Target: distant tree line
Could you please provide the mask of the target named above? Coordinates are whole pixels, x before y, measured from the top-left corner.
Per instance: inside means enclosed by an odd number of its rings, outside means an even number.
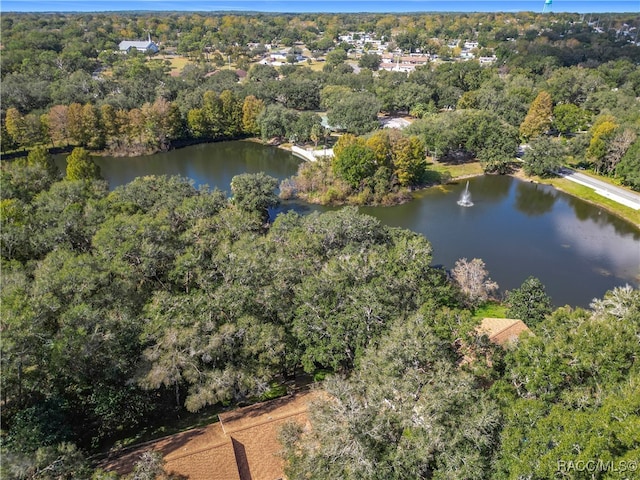
[[[326,110],[330,125],[360,136],[378,128],[377,116],[380,112],[409,114],[424,119],[422,140],[429,152],[479,157],[488,171],[503,171],[514,155],[514,127],[523,142],[554,141],[554,158],[581,162],[602,174],[619,177],[622,182],[638,189],[638,108],[631,108],[640,96],[639,47],[631,42],[632,27],[638,28],[637,19],[623,14],[602,15],[609,28],[603,33],[579,16],[570,14],[432,15],[204,15],[161,14],[96,14],[74,15],[3,14],[3,37],[1,109],[2,152],[31,148],[37,145],[76,146],[126,155],[157,151],[185,142],[227,139],[250,135],[270,140],[317,143],[326,135],[316,111]],[[389,48],[436,53],[452,40],[478,40],[483,47],[495,50],[497,64],[483,67],[477,61],[445,62],[418,67],[413,73],[376,71],[380,58],[366,52],[359,58],[360,73],[354,73],[354,45],[339,40],[340,35],[356,31],[369,32],[390,42]],[[120,39],[145,37],[148,31],[167,49],[193,58],[178,77],[169,75],[170,62],[143,54],[123,55],[115,52]],[[266,51],[265,44],[298,48],[301,43],[326,60],[321,72],[293,63],[276,68],[255,63]],[[482,117],[488,137],[481,147],[463,131]],[[530,172],[551,175],[559,161],[542,164],[534,154],[527,159]],[[249,72],[243,81],[227,66],[226,58]],[[450,138],[443,135],[450,123],[457,133]]]

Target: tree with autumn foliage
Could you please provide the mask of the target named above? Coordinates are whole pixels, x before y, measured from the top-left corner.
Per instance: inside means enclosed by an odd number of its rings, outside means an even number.
[[[32,113],[24,115],[15,108],[8,108],[6,114],[4,124],[6,132],[17,146],[24,148],[28,148],[45,141],[46,135],[40,117]]]
[[[541,91],[533,101],[525,118],[520,127],[520,135],[526,140],[534,138],[548,131],[552,125],[553,113],[553,105],[551,95],[545,91]]]
[[[62,144],[67,145],[69,144],[69,134],[68,111],[69,107],[65,105],[54,105],[49,111],[47,115],[48,119],[47,123],[49,132],[49,136],[54,146]]]
[[[612,115],[603,115],[595,121],[590,131],[590,142],[586,153],[588,158],[593,162],[596,173],[606,173],[603,160],[607,154],[608,146],[615,136],[619,126],[615,119]]]
[[[405,187],[418,185],[423,182],[426,171],[425,146],[421,139],[416,136],[407,137],[403,135],[396,143],[393,148],[393,164],[395,169],[394,173],[397,177],[399,184]]]
[[[257,121],[258,117],[264,108],[264,101],[259,99],[252,95],[248,95],[244,100],[242,106],[242,127],[244,131],[249,134],[258,135],[260,134],[260,128]]]

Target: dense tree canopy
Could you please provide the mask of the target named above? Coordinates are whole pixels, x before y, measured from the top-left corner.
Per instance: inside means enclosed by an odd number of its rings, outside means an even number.
[[[477,385],[473,375],[455,368],[457,354],[424,316],[434,314],[427,312],[407,319],[398,320],[380,345],[368,349],[359,366],[349,378],[333,377],[324,384],[325,394],[310,407],[311,429],[304,432],[298,425],[290,425],[282,434],[287,463],[287,473],[291,478],[400,479],[408,478],[475,479],[489,478],[491,453],[497,445],[500,415],[496,406]]]
[[[637,460],[640,446],[638,435],[638,364],[636,359],[638,344],[634,337],[639,329],[640,309],[638,292],[627,286],[614,289],[592,305],[592,311],[560,309],[534,327],[535,335],[524,339],[519,347],[507,355],[504,379],[495,386],[504,405],[505,419],[496,478],[512,478],[525,474],[535,478],[546,478],[557,473],[566,473],[568,463],[599,459],[616,466],[586,472],[578,478],[612,478],[626,462]]]
[[[219,402],[263,394],[274,377],[303,366],[312,373],[316,368],[350,369],[371,341],[381,336],[394,316],[408,313],[426,300],[448,303],[454,297],[441,272],[430,267],[430,244],[419,235],[382,226],[378,221],[352,210],[302,217],[292,213],[280,216],[266,232],[267,209],[276,203],[274,180],[261,174],[234,177],[231,201],[218,191],[197,190],[183,178],[143,177],[109,193],[102,182],[86,177],[58,181],[32,195],[3,199],[3,347],[3,418],[7,418],[12,448],[23,449],[68,440],[95,447],[124,427],[134,429],[156,412],[172,406],[194,410]],[[25,162],[2,166],[12,172],[33,168]],[[28,232],[31,241],[9,247],[13,238],[25,238]],[[38,405],[46,405],[45,414],[27,413]],[[41,431],[27,440],[20,432]]]
[[[530,142],[523,156],[523,169],[526,175],[537,175],[541,177],[548,177],[556,175],[558,170],[564,164],[565,150],[561,144],[545,136],[534,139]]]
[[[545,291],[544,285],[536,277],[528,277],[519,288],[509,291],[507,294],[505,302],[509,308],[507,312],[507,317],[523,320],[527,325],[532,327],[543,321],[547,315],[552,312],[552,303]]]

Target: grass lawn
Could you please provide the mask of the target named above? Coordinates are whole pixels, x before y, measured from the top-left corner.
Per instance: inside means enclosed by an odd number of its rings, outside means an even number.
[[[160,58],[163,60],[168,60],[171,64],[171,70],[174,70],[181,73],[185,66],[189,64],[193,64],[193,62],[187,58],[183,57],[169,57],[167,58]]]
[[[305,63],[301,64],[307,67],[308,67],[315,72],[320,72],[322,71],[322,67],[324,67],[324,62],[318,62],[312,59],[311,64]]]
[[[474,311],[473,317],[474,319],[493,318],[506,318],[507,306],[503,304],[494,301],[490,301],[479,307]]]
[[[452,179],[461,178],[472,176],[482,175],[484,172],[480,162],[471,162],[460,164],[445,164],[432,159],[431,162],[427,162],[427,168],[441,174],[447,172],[451,175]]]
[[[316,72],[321,72],[325,63],[326,62],[319,62],[314,60],[313,59],[311,64],[304,62],[300,64],[299,65],[307,67]]]
[[[591,203],[600,206],[606,210],[640,227],[640,211],[631,208],[618,203],[612,200],[597,194],[593,189],[562,178],[540,179],[541,183],[551,184],[558,189]],[[601,176],[593,177],[604,180]]]

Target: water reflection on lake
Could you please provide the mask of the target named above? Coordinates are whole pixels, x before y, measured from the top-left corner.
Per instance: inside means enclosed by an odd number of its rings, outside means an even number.
[[[483,176],[468,180],[474,206],[466,208],[456,204],[467,182],[418,192],[414,201],[394,207],[364,207],[359,210],[376,217],[386,224],[423,233],[434,246],[434,262],[450,269],[458,258],[483,258],[493,279],[499,283],[502,291],[518,287],[529,276],[538,277],[545,285],[554,303],[587,306],[594,297],[600,297],[611,288],[628,283],[638,287],[640,280],[640,231],[634,226],[594,206],[546,186],[502,176]],[[132,158],[99,158],[98,162],[111,188],[128,182],[137,176],[145,175],[178,174],[193,179],[196,185],[207,184],[228,191],[231,178],[240,173],[261,171],[280,179],[293,175],[300,161],[288,152],[250,142],[225,142],[199,145],[152,156]],[[328,210],[324,207],[295,203],[285,203],[279,210],[294,209],[302,213]]]
[[[470,180],[469,189],[473,196],[474,206],[469,208],[460,207],[455,203],[465,185],[425,192],[415,202],[386,209],[363,209],[389,224],[411,229],[422,233],[433,243],[435,263],[451,267],[458,258],[483,258],[493,279],[499,283],[503,290],[518,287],[529,275],[537,277],[544,283],[555,304],[588,305],[592,298],[602,296],[606,290],[628,283],[638,286],[640,270],[640,231],[630,224],[600,209],[546,186],[502,176],[484,176]]]

